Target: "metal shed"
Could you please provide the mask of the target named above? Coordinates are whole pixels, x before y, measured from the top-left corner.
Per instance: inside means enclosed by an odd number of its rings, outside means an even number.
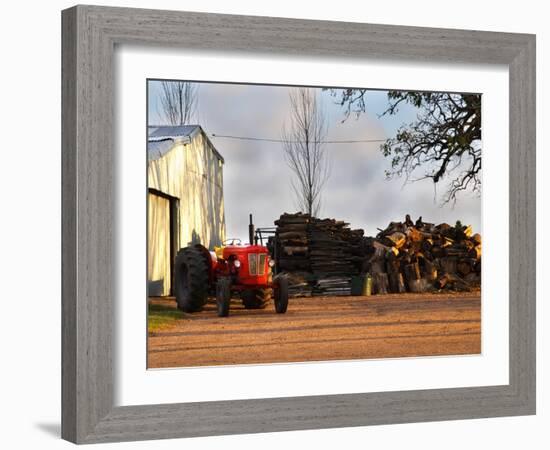
[[[179,249],[193,243],[201,243],[209,248],[221,244],[225,237],[225,220],[223,194],[223,158],[213,145],[204,131],[198,124],[184,126],[148,126],[148,169],[147,173],[148,191],[148,296],[166,296],[171,294],[173,267],[174,256]]]

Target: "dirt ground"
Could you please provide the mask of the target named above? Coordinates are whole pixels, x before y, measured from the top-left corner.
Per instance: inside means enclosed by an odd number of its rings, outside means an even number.
[[[150,317],[148,340],[148,368],[154,368],[332,360],[438,355],[478,354],[481,350],[481,323],[480,292],[472,293],[408,294],[361,297],[319,297],[290,299],[287,314],[276,314],[272,302],[263,310],[244,310],[239,299],[232,300],[230,316],[226,318],[217,318],[214,304],[208,304],[203,312],[188,314],[177,311],[174,298],[153,298],[149,299]]]

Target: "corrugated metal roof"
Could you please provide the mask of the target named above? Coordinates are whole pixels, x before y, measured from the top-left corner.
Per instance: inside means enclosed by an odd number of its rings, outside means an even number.
[[[148,152],[148,161],[152,161],[158,159],[170,151],[176,143],[180,142],[187,143],[198,133],[202,131],[201,125],[186,125],[182,126],[148,126],[148,144],[147,148]],[[215,148],[204,131],[203,132],[205,137],[208,142],[219,159],[224,162],[223,158]]]
[[[200,130],[200,125],[184,125],[182,126],[148,126],[148,134],[149,140],[152,140],[166,138],[191,138],[194,134]]]
[[[147,149],[148,151],[148,161],[153,161],[159,159],[173,148],[175,141],[169,138],[163,140],[153,141],[149,141]]]

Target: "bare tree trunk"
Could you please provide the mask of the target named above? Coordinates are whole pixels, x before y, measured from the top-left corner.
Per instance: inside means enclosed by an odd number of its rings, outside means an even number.
[[[289,96],[291,108],[290,119],[290,125],[283,124],[282,134],[283,146],[286,161],[293,174],[292,186],[295,193],[299,209],[313,216],[318,216],[321,205],[321,191],[329,176],[329,169],[328,156],[323,142],[326,136],[326,120],[324,114],[319,105],[315,91],[305,88],[298,88],[290,92]]]
[[[163,81],[161,84],[162,88],[161,99],[161,114],[165,121],[173,125],[185,125],[190,123],[195,113],[198,100],[197,91],[197,85],[191,82],[175,81]]]

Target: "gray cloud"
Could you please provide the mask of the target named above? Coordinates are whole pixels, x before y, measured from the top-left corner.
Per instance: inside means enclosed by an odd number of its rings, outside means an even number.
[[[476,231],[481,231],[481,202],[479,196],[464,194],[455,205],[440,206],[439,200],[444,192],[435,193],[433,183],[429,180],[405,184],[403,179],[385,180],[384,172],[390,163],[380,152],[378,143],[356,144],[327,144],[331,162],[331,175],[325,187],[322,203],[322,216],[346,220],[355,228],[364,228],[367,234],[374,235],[377,227],[385,227],[391,220],[402,220],[407,213],[415,218],[421,214],[426,221],[454,223],[458,219],[473,226]],[[225,158],[224,177],[224,191],[227,233],[228,237],[247,238],[248,213],[254,213],[256,226],[273,226],[273,221],[283,212],[294,212],[296,203],[290,184],[291,174],[284,160],[282,144],[266,142],[234,140],[212,137],[213,143]],[[288,113],[288,89],[284,87],[201,83],[199,91],[199,109],[197,121],[210,134],[279,138],[282,125]],[[385,92],[374,92],[368,96],[367,112],[356,119],[353,115],[342,123],[343,110],[327,92],[321,94],[328,120],[328,138],[337,140],[384,139],[402,124],[414,120],[417,111],[411,107],[405,107],[395,116],[378,117],[384,110],[386,103]],[[156,113],[156,86],[150,86],[149,111],[151,124],[160,120]]]

